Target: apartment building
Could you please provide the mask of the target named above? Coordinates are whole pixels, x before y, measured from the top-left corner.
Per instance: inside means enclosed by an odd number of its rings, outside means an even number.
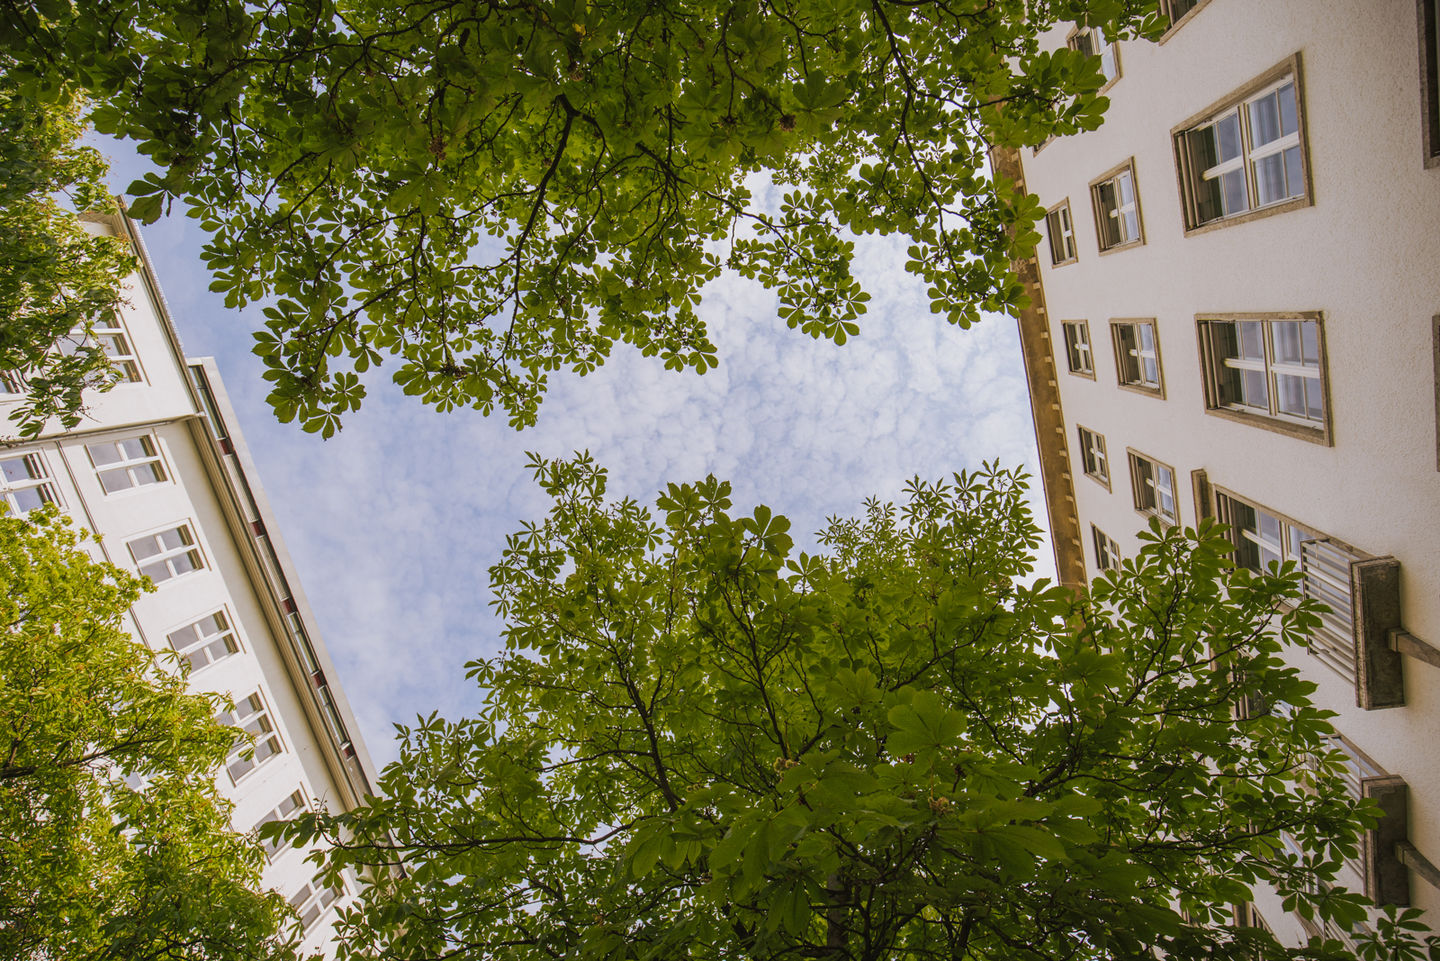
[[[128,305],[118,326],[96,332],[123,379],[112,391],[94,397],[89,417],[78,429],[46,433],[34,442],[0,448],[0,494],[15,512],[52,502],[102,537],[98,551],[119,567],[150,577],[157,589],[139,600],[129,614],[134,636],[153,650],[174,651],[189,663],[194,689],[226,693],[236,705],[222,720],[255,736],[250,750],[238,743],[219,776],[220,791],[234,803],[234,826],[242,832],[318,805],[347,810],[373,791],[375,772],[276,524],[212,359],[186,359],[135,225],[119,216],[93,225],[93,229],[129,238],[139,255],[140,268],[127,284]],[[331,955],[335,909],[356,889],[353,877],[339,890],[320,884],[303,850],[271,848],[262,881],[288,898],[304,925],[306,949]],[[21,397],[24,382],[12,376],[0,383],[0,423]]]
[[[1215,516],[1231,526],[1237,563],[1257,568],[1282,559],[1300,564],[1306,590],[1334,609],[1308,649],[1293,660],[1318,686],[1316,702],[1336,713],[1356,792],[1379,799],[1387,815],[1341,880],[1382,903],[1419,906],[1440,924],[1440,543],[1440,127],[1435,0],[1222,0],[1162,0],[1172,24],[1160,42],[1113,43],[1099,31],[1053,31],[1044,42],[1100,56],[1111,105],[1102,129],[994,158],[1048,209],[1041,249],[1021,270],[1034,302],[1020,322],[1057,564],[1062,580],[1078,586],[1139,547],[1135,534],[1153,517],[1186,527]],[[1294,945],[1317,930],[1260,895],[1244,916]]]

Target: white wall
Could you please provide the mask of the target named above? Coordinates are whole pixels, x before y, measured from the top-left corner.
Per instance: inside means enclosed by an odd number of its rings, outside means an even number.
[[[1400,560],[1405,628],[1440,647],[1440,503],[1431,318],[1440,311],[1440,168],[1425,169],[1421,146],[1421,96],[1415,0],[1213,0],[1160,43],[1121,44],[1122,76],[1108,92],[1112,105],[1101,130],[1053,142],[1038,154],[1022,151],[1027,187],[1047,208],[1068,196],[1074,216],[1079,262],[1054,268],[1043,244],[1040,256],[1087,565],[1093,576],[1092,522],[1117,540],[1124,554],[1138,548],[1133,533],[1147,521],[1134,510],[1124,449],[1134,447],[1175,468],[1181,524],[1196,523],[1189,472],[1203,467],[1212,482],[1371,554]],[[1314,206],[1185,236],[1170,129],[1298,52]],[[1196,313],[1323,311],[1334,446],[1313,443],[1205,413],[1197,348]],[[1342,713],[1336,725],[1391,773],[1405,776],[1410,788],[1411,840],[1434,862],[1440,853],[1440,669],[1406,661],[1406,707],[1368,712],[1356,710],[1353,688],[1300,653],[1322,705]],[[1133,155],[1146,244],[1099,255],[1088,187],[1090,181]],[[1108,321],[1151,316],[1157,321],[1166,396],[1161,400],[1117,387]],[[1061,320],[1089,319],[1096,369],[1095,381],[1066,373]],[[1111,493],[1082,473],[1076,424],[1104,433],[1111,463]],[[1412,898],[1430,911],[1440,910],[1440,894],[1412,873]],[[1065,42],[1058,30],[1048,38],[1051,47]]]

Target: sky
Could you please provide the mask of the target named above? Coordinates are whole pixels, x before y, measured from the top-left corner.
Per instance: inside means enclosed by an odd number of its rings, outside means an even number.
[[[754,282],[726,276],[706,287],[701,312],[717,347],[721,366],[705,374],[677,373],[621,344],[599,371],[586,376],[555,374],[535,426],[518,433],[499,415],[486,418],[473,411],[438,413],[371,372],[365,404],[330,441],[278,422],[266,403],[260,363],[250,349],[260,309],[225,309],[198,255],[206,235],[178,211],[141,232],[187,354],[215,358],[323,636],[373,759],[382,766],[396,758],[393,726],[436,711],[454,718],[478,708],[483,693],[464,677],[464,663],[499,652],[501,624],[491,612],[488,568],[498,559],[506,535],[545,515],[549,503],[526,469],[528,451],[553,459],[586,449],[609,471],[609,495],[651,503],[663,486],[714,476],[732,481],[735,513],[762,503],[789,517],[798,543],[832,515],[857,515],[868,495],[897,500],[908,478],[938,479],[993,459],[1036,476],[1032,510],[1043,523],[1034,437],[1015,320],[995,315],[964,331],[929,313],[922,283],[904,273],[905,243],[871,237],[857,241],[856,274],[873,297],[859,335],[840,347],[787,328],[776,316],[776,298]],[[126,146],[106,143],[117,193],[147,168]],[[1036,564],[1042,577],[1054,575],[1047,546]]]

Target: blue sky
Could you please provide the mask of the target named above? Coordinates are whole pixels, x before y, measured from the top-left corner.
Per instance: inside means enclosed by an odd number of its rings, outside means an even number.
[[[796,534],[817,530],[827,515],[859,513],[865,496],[895,498],[908,477],[938,478],[993,458],[1037,473],[1034,441],[1015,321],[997,315],[964,332],[930,314],[921,284],[903,272],[904,244],[871,237],[858,242],[857,273],[873,297],[859,335],[842,348],[788,329],[775,317],[776,298],[748,280],[725,277],[708,287],[701,310],[719,350],[720,367],[702,376],[663,370],[661,362],[620,346],[603,369],[586,377],[554,374],[536,426],[521,432],[470,411],[440,414],[399,393],[384,370],[369,379],[367,404],[329,442],[277,422],[265,403],[260,363],[249,350],[260,312],[226,310],[198,256],[205,237],[196,222],[175,214],[142,232],[188,354],[215,356],[271,501],[370,751],[381,765],[395,758],[391,725],[436,710],[454,717],[479,705],[480,692],[463,675],[463,663],[497,651],[500,625],[491,612],[487,570],[520,522],[542,517],[548,504],[525,470],[527,450],[556,458],[587,448],[610,472],[610,493],[650,502],[663,485],[715,475],[732,481],[737,511],[761,502],[790,517]],[[125,147],[108,146],[117,191],[145,168]],[[1054,571],[1047,547],[1038,562],[1042,576]],[[1039,489],[1032,491],[1036,516],[1041,517]]]

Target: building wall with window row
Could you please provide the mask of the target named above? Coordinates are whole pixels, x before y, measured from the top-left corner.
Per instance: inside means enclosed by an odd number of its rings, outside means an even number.
[[[348,810],[374,789],[374,769],[271,513],[213,361],[186,359],[133,224],[117,219],[93,227],[131,237],[143,263],[130,285],[121,327],[107,334],[106,351],[123,358],[134,375],[92,401],[89,418],[77,430],[48,432],[36,441],[0,450],[2,495],[15,511],[51,502],[103,537],[97,551],[119,567],[150,576],[157,589],[139,599],[129,614],[133,634],[154,651],[175,650],[190,663],[193,689],[224,693],[237,705],[220,719],[255,736],[252,752],[235,749],[218,778],[220,791],[234,803],[233,824],[243,832],[315,805]],[[303,919],[306,949],[330,954],[335,910],[356,888],[352,877],[341,892],[320,887],[304,850],[271,849],[263,881],[291,901]],[[0,417],[20,399],[0,394]]]
[[[1165,0],[1178,18],[1162,41],[1111,44],[1104,62],[1111,105],[1101,129],[997,157],[998,166],[1020,169],[1026,188],[1048,212],[1035,262],[1021,267],[1038,302],[1022,319],[1022,335],[1050,347],[1055,385],[1047,385],[1043,364],[1032,365],[1030,382],[1037,413],[1058,402],[1062,426],[1038,431],[1052,518],[1058,509],[1057,568],[1074,582],[1137,550],[1136,532],[1153,517],[1187,526],[1214,515],[1233,526],[1239,564],[1292,560],[1304,569],[1306,590],[1334,608],[1309,652],[1294,652],[1294,661],[1317,686],[1316,702],[1332,710],[1355,764],[1355,790],[1404,799],[1403,815],[1372,838],[1370,877],[1350,881],[1392,900],[1399,889],[1440,928],[1440,890],[1422,860],[1440,861],[1440,580],[1440,258],[1440,135],[1435,0],[1358,3],[1335,0]],[[1273,899],[1245,908],[1292,943],[1305,928]],[[1052,49],[1075,41],[1058,29],[1044,40]]]

